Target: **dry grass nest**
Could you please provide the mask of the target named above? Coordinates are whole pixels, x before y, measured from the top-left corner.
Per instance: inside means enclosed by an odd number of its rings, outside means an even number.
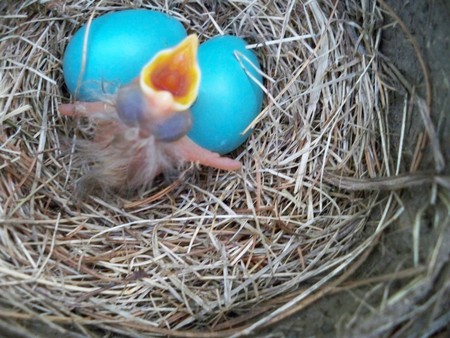
[[[395,21],[382,1],[172,1],[100,1],[47,1],[1,2],[0,159],[0,295],[2,320],[38,319],[63,332],[69,323],[74,334],[89,335],[97,328],[132,336],[146,333],[179,336],[238,336],[277,321],[334,291],[363,263],[382,234],[403,210],[398,188],[425,183],[435,184],[438,198],[444,198],[439,187],[449,185],[444,176],[411,174],[419,169],[424,145],[431,144],[437,170],[441,170],[444,164],[429,117],[430,99],[419,97],[379,49],[382,31]],[[56,105],[70,100],[63,83],[61,61],[64,49],[74,32],[93,17],[125,8],[147,8],[167,13],[180,20],[189,31],[198,33],[202,41],[219,34],[232,34],[245,38],[259,57],[266,77],[263,84],[266,94],[265,107],[254,122],[255,132],[242,147],[230,155],[241,160],[244,168],[237,172],[224,172],[192,165],[171,182],[158,178],[152,188],[139,196],[90,197],[87,201],[76,201],[72,195],[81,170],[73,165],[76,155],[69,146],[77,133],[73,120],[59,116]],[[389,119],[391,93],[395,90],[408,96],[400,128],[391,131]],[[406,127],[411,115],[410,102],[421,111],[426,128],[412,141]],[[415,269],[416,276],[425,269]]]

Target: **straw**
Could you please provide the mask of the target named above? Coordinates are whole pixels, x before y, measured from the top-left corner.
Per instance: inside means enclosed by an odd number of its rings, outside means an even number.
[[[1,2],[0,61],[0,300],[6,310],[0,310],[1,326],[35,318],[66,334],[68,323],[81,336],[88,336],[93,328],[130,336],[147,334],[194,337],[240,336],[274,323],[333,292],[359,285],[346,280],[363,264],[383,233],[404,212],[396,190],[421,184],[449,187],[449,177],[404,171],[401,154],[393,152],[393,140],[403,145],[408,135],[403,125],[400,136],[387,123],[392,88],[404,86],[391,70],[390,61],[380,55],[378,48],[386,13],[377,1],[230,1],[226,2],[102,1],[94,7],[91,1],[29,1],[20,3]],[[263,110],[252,124],[255,129],[248,141],[231,155],[243,161],[243,170],[234,173],[187,165],[172,182],[160,177],[143,194],[128,196],[92,196],[83,202],[73,197],[76,182],[83,174],[73,140],[85,138],[84,120],[77,122],[58,114],[57,105],[71,101],[62,77],[62,59],[65,47],[75,32],[92,17],[127,8],[148,8],[172,15],[204,41],[220,33],[244,37],[261,62],[266,96]],[[436,157],[440,152],[429,114],[429,100],[421,107]],[[424,273],[419,265],[416,270],[385,278],[404,278]],[[411,114],[407,99],[404,114]],[[419,153],[410,162],[420,162]],[[18,326],[17,332],[31,335]]]

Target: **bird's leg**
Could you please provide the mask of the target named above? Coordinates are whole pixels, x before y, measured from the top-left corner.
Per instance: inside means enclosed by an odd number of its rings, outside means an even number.
[[[231,171],[239,169],[241,167],[241,163],[239,161],[226,157],[221,156],[218,153],[212,152],[194,143],[189,137],[185,136],[177,141],[173,142],[173,151],[184,160],[187,161],[198,163],[202,165],[224,170]]]

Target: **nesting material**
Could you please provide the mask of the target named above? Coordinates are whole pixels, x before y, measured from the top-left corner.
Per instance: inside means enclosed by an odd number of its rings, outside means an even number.
[[[29,1],[18,4],[2,3],[3,23],[1,27],[0,142],[0,303],[9,310],[0,315],[7,319],[38,319],[58,330],[64,330],[64,325],[71,324],[72,330],[88,335],[92,327],[134,336],[145,333],[200,336],[228,336],[246,333],[271,323],[325,295],[327,290],[343,281],[363,262],[385,229],[402,211],[393,194],[339,187],[340,178],[364,180],[407,173],[402,156],[404,131],[395,131],[398,153],[392,153],[392,132],[388,124],[389,98],[394,82],[378,50],[384,14],[377,1],[325,1],[235,1],[221,2],[183,1],[179,2],[101,1],[94,8],[93,1]],[[256,129],[247,143],[231,155],[242,161],[243,169],[237,172],[224,172],[192,165],[174,177],[157,179],[151,189],[138,196],[93,196],[81,202],[73,198],[75,182],[83,173],[72,147],[75,141],[86,136],[77,126],[84,122],[61,117],[56,110],[58,103],[70,101],[63,83],[61,61],[64,49],[73,33],[91,17],[120,9],[140,7],[163,11],[179,19],[190,32],[197,33],[202,41],[219,34],[232,34],[245,38],[259,57],[265,74],[264,86],[266,94],[264,109],[251,126]]]

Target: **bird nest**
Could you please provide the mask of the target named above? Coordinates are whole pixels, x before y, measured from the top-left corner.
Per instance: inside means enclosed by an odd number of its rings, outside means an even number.
[[[426,177],[404,176],[419,167],[426,134],[412,140],[403,127],[391,131],[389,109],[393,88],[405,88],[393,66],[378,51],[386,13],[378,1],[317,1],[173,1],[100,1],[95,7],[92,1],[28,1],[17,4],[2,2],[4,16],[0,43],[1,61],[0,207],[0,302],[6,310],[0,316],[9,320],[37,319],[60,331],[69,323],[72,331],[88,336],[93,328],[134,336],[147,333],[177,336],[227,336],[244,334],[277,321],[319,299],[344,282],[364,262],[384,231],[403,212],[397,195],[382,191],[430,180]],[[245,38],[262,63],[266,98],[264,108],[252,124],[254,131],[248,141],[231,155],[244,163],[241,170],[229,173],[192,164],[170,179],[158,177],[150,189],[135,196],[91,196],[85,200],[74,199],[74,187],[83,170],[75,165],[77,154],[71,146],[79,135],[76,122],[57,113],[58,103],[70,101],[63,82],[61,60],[65,47],[76,30],[92,17],[127,8],[147,8],[171,14],[204,41],[218,34],[231,34]],[[419,150],[404,156],[405,144],[413,144]],[[417,99],[424,111],[428,108],[426,100]]]

